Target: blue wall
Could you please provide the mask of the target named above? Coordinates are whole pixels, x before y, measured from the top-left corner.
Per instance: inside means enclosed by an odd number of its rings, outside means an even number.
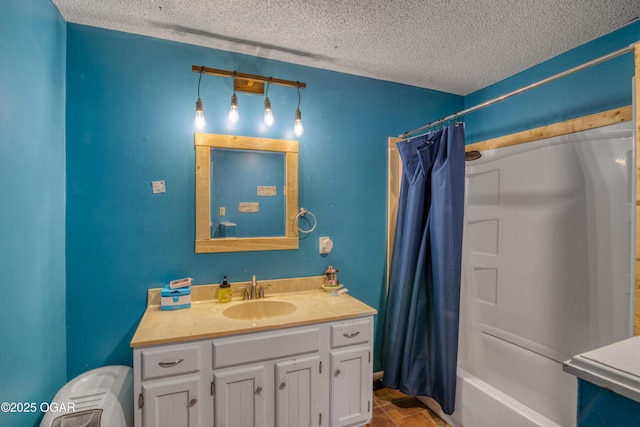
[[[632,104],[631,84],[634,67],[633,52],[620,57],[582,71],[516,96],[492,106],[466,116],[466,144],[471,143],[607,110]],[[625,47],[640,40],[640,21],[636,21],[616,31],[549,60],[465,97],[465,109],[510,92]]]
[[[65,79],[66,24],[50,0],[22,0],[2,3],[0,18],[0,270],[3,287],[3,296],[0,309],[0,342],[0,402],[48,402],[66,379],[65,284]],[[0,412],[0,426],[27,426],[36,424],[42,414],[38,412],[12,414]]]
[[[132,364],[129,342],[145,309],[147,288],[162,286],[172,279],[188,276],[197,284],[218,283],[226,274],[231,282],[249,280],[254,273],[260,279],[321,275],[330,263],[340,269],[340,277],[353,295],[379,310],[384,297],[385,261],[387,138],[463,107],[462,97],[413,87],[145,37],[69,24],[67,54],[67,277],[68,371],[70,377],[104,364]],[[299,250],[224,254],[194,254],[194,171],[193,124],[198,74],[190,72],[193,64],[306,82],[300,106],[306,133],[299,139],[299,205],[315,213],[318,223],[316,231],[301,238]],[[276,122],[272,129],[262,126],[264,97],[238,94],[240,120],[235,127],[228,126],[226,117],[232,92],[232,80],[204,75],[200,89],[209,132],[261,137],[294,139],[292,130],[297,100],[296,90],[272,85],[269,91]],[[318,236],[331,236],[335,245],[332,253],[324,257],[318,254]],[[154,195],[151,190],[151,180],[165,180],[167,193]],[[381,343],[379,315],[377,345]],[[375,369],[382,368],[377,357]]]

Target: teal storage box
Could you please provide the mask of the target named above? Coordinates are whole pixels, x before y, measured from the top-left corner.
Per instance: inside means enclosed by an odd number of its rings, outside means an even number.
[[[161,310],[172,310],[190,308],[191,304],[191,288],[187,287],[175,289],[171,289],[168,284],[161,290]]]

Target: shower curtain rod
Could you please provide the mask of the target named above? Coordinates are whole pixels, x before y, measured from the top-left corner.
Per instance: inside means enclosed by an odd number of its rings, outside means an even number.
[[[422,131],[439,125],[446,122],[474,112],[502,101],[511,97],[532,89],[590,67],[610,60],[627,53],[633,51],[636,44],[640,43],[639,40],[633,44],[577,66],[521,88],[466,109],[434,121],[412,131],[404,133],[398,136],[403,139]]]

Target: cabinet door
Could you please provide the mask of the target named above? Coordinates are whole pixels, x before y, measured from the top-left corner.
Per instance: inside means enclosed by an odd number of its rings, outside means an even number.
[[[200,379],[199,375],[142,383],[142,398],[138,404],[142,406],[142,419],[144,427],[198,427],[199,407],[197,392]]]
[[[275,363],[275,381],[276,427],[310,427],[320,425],[321,420],[319,396],[320,388],[320,355],[316,355],[295,359]]]
[[[216,427],[263,427],[265,422],[265,412],[264,365],[253,366],[222,370],[214,372],[214,382],[215,386],[214,399],[214,415]]]
[[[370,419],[372,384],[371,353],[369,346],[360,346],[331,351],[330,360],[331,367],[330,376],[330,407],[331,427],[337,427],[359,425],[363,425]]]

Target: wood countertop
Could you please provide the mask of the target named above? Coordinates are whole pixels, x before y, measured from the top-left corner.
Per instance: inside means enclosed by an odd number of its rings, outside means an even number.
[[[192,302],[190,308],[177,310],[160,310],[160,289],[150,289],[147,308],[130,343],[132,348],[154,345],[175,343],[268,330],[375,315],[377,310],[346,294],[335,296],[320,287],[325,276],[318,277],[271,280],[260,280],[258,285],[270,283],[272,287],[265,287],[266,298],[244,302],[234,291],[234,300],[229,303],[219,303],[215,297],[218,285],[204,285],[192,287]],[[227,317],[222,313],[225,309],[237,305],[270,300],[285,301],[295,304],[297,309],[291,314],[263,319],[251,320],[235,320]],[[231,284],[233,289],[239,286],[247,286],[246,282]]]

